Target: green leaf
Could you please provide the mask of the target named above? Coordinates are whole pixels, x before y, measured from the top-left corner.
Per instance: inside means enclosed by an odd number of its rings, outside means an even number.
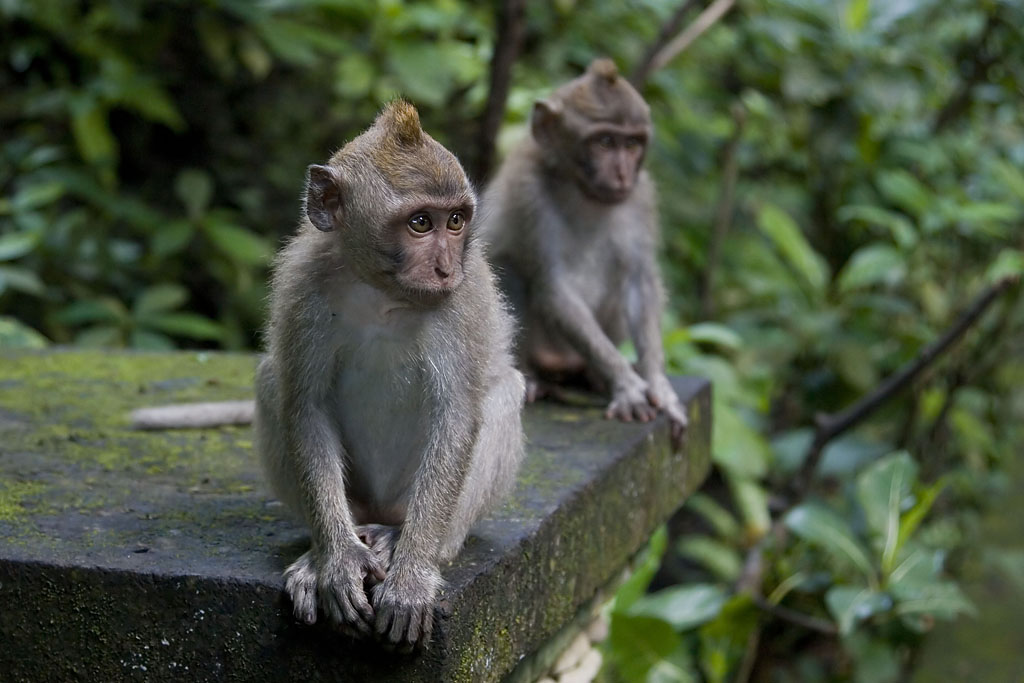
[[[837,218],[842,221],[858,221],[871,225],[876,225],[887,229],[896,244],[903,249],[909,249],[915,246],[919,240],[918,235],[912,223],[904,216],[897,212],[871,205],[849,205],[840,208],[837,212]]]
[[[712,425],[713,441],[713,458],[715,463],[728,471],[730,475],[751,479],[761,478],[767,471],[770,454],[769,446],[762,435],[746,423],[735,410],[728,407],[720,408],[722,403],[716,400],[715,418]]]
[[[740,526],[732,514],[708,495],[697,491],[686,502],[686,508],[703,518],[721,538],[729,540],[738,540],[740,536]]]
[[[39,297],[45,296],[46,291],[45,285],[36,273],[26,268],[11,266],[0,266],[0,293],[7,289],[13,290]]]
[[[1014,276],[1019,277],[1024,276],[1024,251],[1011,249],[1002,249],[993,262],[988,268],[985,273],[985,280],[991,284],[1006,277]]]
[[[238,55],[239,59],[256,79],[262,80],[269,74],[273,66],[273,58],[251,32],[243,32],[238,41]]]
[[[934,194],[916,178],[905,170],[897,169],[881,172],[877,179],[879,188],[884,196],[896,205],[906,210],[915,217],[922,217],[934,201]]]
[[[716,579],[727,582],[733,582],[738,579],[741,572],[743,561],[736,549],[719,541],[706,536],[687,536],[679,539],[676,545],[677,552],[681,555],[690,559],[708,569]]]
[[[900,616],[917,615],[929,615],[938,619],[951,620],[963,614],[977,616],[977,609],[962,591],[957,584],[950,582],[938,581],[933,583],[913,587],[912,589],[901,583],[897,594],[897,586],[893,586],[894,597],[898,600],[894,611]]]
[[[610,656],[623,680],[629,683],[644,683],[650,670],[662,662],[678,649],[681,643],[681,638],[665,620],[614,612],[611,616],[610,635],[608,640]]]
[[[188,298],[188,291],[181,285],[168,283],[156,285],[146,288],[136,299],[133,306],[133,310],[136,315],[143,315],[174,310],[186,302]]]
[[[0,316],[0,348],[8,348],[39,349],[48,347],[50,343],[48,339],[32,328],[9,316]]]
[[[742,345],[742,340],[738,334],[728,327],[719,323],[705,322],[691,325],[687,328],[688,335],[693,342],[718,346],[730,351],[738,351]]]
[[[378,72],[378,66],[363,53],[353,52],[340,58],[336,67],[335,87],[338,93],[349,98],[363,98],[371,91],[374,78]]]
[[[702,626],[699,631],[699,663],[708,683],[723,683],[729,680],[729,673],[734,670],[743,658],[752,635],[759,626],[759,612],[748,595],[740,594],[731,597],[722,608],[716,618]]]
[[[996,161],[992,162],[992,168],[997,179],[1018,199],[1024,201],[1024,173],[1015,165],[1001,159]]]
[[[176,347],[172,339],[165,335],[144,330],[137,329],[132,331],[129,341],[129,345],[133,348],[142,350],[159,351],[174,350]]]
[[[863,573],[870,583],[874,584],[874,571],[867,552],[853,534],[848,524],[829,509],[815,503],[804,503],[792,509],[784,518],[785,525],[798,536],[810,544],[817,546],[837,557],[844,558],[855,566]]]
[[[733,475],[728,481],[735,503],[744,522],[744,528],[748,538],[760,538],[771,528],[771,517],[768,505],[768,494],[765,488],[757,481]]]
[[[871,0],[850,0],[846,6],[845,19],[847,26],[854,31],[861,31],[866,25],[870,15]]]
[[[690,584],[670,587],[641,597],[629,608],[628,613],[632,616],[653,617],[669,623],[677,631],[689,630],[716,617],[727,600],[728,595],[726,590],[720,586],[709,584]]]
[[[105,164],[113,162],[117,156],[118,148],[116,140],[109,128],[106,109],[93,99],[79,95],[72,101],[71,110],[72,131],[80,154],[85,161],[95,164],[101,163]]]
[[[268,242],[263,238],[243,228],[228,222],[218,217],[211,215],[203,223],[204,232],[218,250],[231,259],[246,265],[265,265],[270,259],[272,250]]]
[[[845,636],[851,633],[856,623],[863,621],[876,614],[890,610],[894,604],[892,598],[884,593],[878,592],[866,587],[857,587],[840,585],[831,587],[825,594],[826,605],[837,624],[841,635]]]
[[[28,233],[20,232],[0,236],[0,261],[8,261],[17,259],[33,251],[39,242],[39,237],[33,233]]]
[[[864,629],[852,633],[843,638],[843,646],[849,653],[855,664],[853,683],[899,683],[907,679],[903,671],[904,665],[902,648],[896,647],[894,641],[881,637],[874,636],[870,629]]]
[[[900,517],[904,501],[908,500],[917,477],[917,465],[908,453],[900,451],[878,460],[857,477],[857,498],[863,510],[868,527],[873,536],[881,542],[881,565],[884,573],[892,567],[898,548]]]
[[[185,206],[189,218],[194,220],[200,217],[207,209],[213,193],[213,181],[205,171],[194,169],[180,171],[175,180],[175,193]]]
[[[781,209],[771,204],[767,204],[761,207],[757,217],[758,226],[772,242],[789,265],[796,271],[815,294],[822,294],[829,275],[827,263],[809,244],[793,219]]]
[[[680,643],[673,652],[666,657],[654,662],[647,673],[644,683],[696,683],[700,680],[694,669],[694,664],[686,643]]]
[[[179,253],[189,244],[195,232],[195,227],[192,222],[185,220],[178,220],[169,223],[161,228],[153,237],[151,241],[151,249],[154,254],[160,257],[166,257]]]
[[[61,182],[51,181],[40,183],[32,183],[19,190],[12,199],[12,208],[14,212],[22,212],[31,210],[51,204],[61,198],[65,192],[64,186]]]
[[[220,341],[224,335],[224,328],[219,324],[201,315],[189,313],[163,313],[144,316],[140,316],[137,321],[139,325],[160,331],[170,335],[200,340]]]
[[[917,500],[913,506],[902,515],[899,525],[897,542],[894,555],[898,555],[900,551],[911,538],[920,524],[927,515],[941,491],[945,488],[946,480],[941,479],[932,485],[924,488],[917,492]]]
[[[891,286],[901,281],[906,275],[904,256],[896,248],[883,244],[871,244],[858,249],[851,257],[840,273],[838,281],[839,290],[843,293],[880,284]]]
[[[121,347],[123,343],[121,331],[120,327],[110,326],[95,326],[87,329],[79,333],[75,338],[75,345],[88,348],[112,348]]]
[[[58,311],[55,316],[55,321],[68,325],[79,325],[84,323],[103,322],[117,323],[126,319],[126,312],[122,304],[116,300],[108,298],[77,301]]]
[[[617,590],[613,605],[613,611],[625,611],[642,596],[645,594],[650,583],[661,564],[661,559],[667,547],[668,534],[666,526],[662,525],[655,532],[635,563],[632,574]]]

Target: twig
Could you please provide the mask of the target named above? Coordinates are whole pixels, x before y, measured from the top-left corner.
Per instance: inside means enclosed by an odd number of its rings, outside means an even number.
[[[630,77],[630,81],[637,89],[641,87],[653,70],[652,65],[654,59],[674,35],[680,31],[684,17],[692,8],[696,4],[696,0],[684,0],[675,11],[667,23],[663,26],[654,42],[648,48]]]
[[[714,316],[713,289],[713,282],[720,258],[721,246],[731,225],[735,208],[734,198],[739,166],[737,151],[742,135],[746,117],[746,111],[742,104],[737,101],[731,109],[734,125],[734,131],[725,147],[722,173],[723,177],[721,192],[716,210],[715,222],[709,244],[707,257],[700,284],[700,319],[709,320]]]
[[[755,595],[751,599],[757,607],[773,616],[785,621],[795,624],[804,628],[829,635],[838,635],[838,629],[832,622],[795,610],[771,603],[762,597]]]
[[[794,480],[792,488],[797,499],[801,499],[810,487],[824,448],[829,442],[859,423],[890,398],[908,385],[924,370],[928,367],[968,330],[972,327],[993,302],[1020,279],[1012,276],[1003,278],[983,292],[942,336],[923,350],[917,357],[881,382],[871,393],[863,397],[851,406],[836,414],[819,414],[816,418],[815,433],[800,470]]]
[[[717,22],[735,4],[735,0],[716,0],[705,9],[695,20],[673,39],[665,45],[651,58],[645,77],[664,66],[690,46],[696,39]]]
[[[956,396],[963,387],[971,385],[979,377],[987,374],[993,364],[993,359],[1003,359],[1000,348],[1014,310],[1014,300],[1010,299],[1005,301],[994,325],[984,333],[982,338],[974,348],[974,352],[961,362],[948,383],[944,400],[923,441],[922,453],[936,454],[939,441],[949,415],[955,403]]]
[[[474,168],[474,177],[481,183],[487,178],[494,162],[497,135],[503,117],[511,80],[511,70],[520,49],[524,32],[524,0],[502,0],[496,19],[497,31],[497,38],[490,65],[490,87],[487,101],[481,120],[477,144],[478,154]]]

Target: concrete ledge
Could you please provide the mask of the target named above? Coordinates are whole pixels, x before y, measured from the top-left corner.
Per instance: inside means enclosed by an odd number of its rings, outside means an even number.
[[[126,413],[135,406],[175,401],[247,398],[256,358],[226,354],[123,354],[71,351],[0,354],[0,669],[4,681],[120,680],[497,681],[569,621],[704,479],[709,468],[710,388],[703,379],[677,378],[674,386],[689,407],[691,424],[682,454],[671,454],[665,421],[644,425],[603,421],[600,409],[541,403],[526,410],[529,455],[512,500],[475,529],[460,557],[444,571],[448,585],[440,605],[431,649],[419,657],[388,654],[365,642],[352,642],[322,626],[304,627],[293,622],[279,572],[308,545],[308,536],[263,489],[247,426],[160,434],[129,430]]]

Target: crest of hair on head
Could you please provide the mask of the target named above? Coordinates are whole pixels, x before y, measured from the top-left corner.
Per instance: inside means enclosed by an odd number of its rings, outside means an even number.
[[[387,105],[378,118],[378,122],[386,124],[399,143],[405,145],[415,145],[421,142],[423,133],[418,113],[414,105],[403,99],[395,99]]]
[[[593,61],[589,66],[588,71],[595,76],[602,78],[610,84],[615,83],[619,76],[618,68],[611,59],[605,58],[600,58]]]

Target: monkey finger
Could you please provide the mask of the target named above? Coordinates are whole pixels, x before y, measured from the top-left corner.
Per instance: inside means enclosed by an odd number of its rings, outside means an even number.
[[[315,623],[317,614],[316,595],[315,587],[303,585],[293,592],[291,592],[291,597],[293,604],[293,614],[297,620],[307,625],[311,625]]]
[[[366,595],[361,586],[352,588],[349,592],[349,598],[354,610],[358,614],[358,619],[367,632],[371,631],[375,620],[375,615],[374,610],[367,599]]]
[[[428,650],[432,634],[433,626],[433,609],[429,607],[425,610],[419,643],[419,647]]]
[[[674,420],[670,420],[670,443],[674,451],[678,451],[682,447],[683,441],[683,437],[686,431],[686,425]]]
[[[396,609],[390,629],[386,635],[387,640],[394,644],[398,645],[405,639],[405,635],[408,630],[411,615],[408,610]]]
[[[383,636],[390,631],[393,622],[396,618],[396,612],[393,605],[377,605],[376,620],[375,618],[374,631],[379,636]]]

